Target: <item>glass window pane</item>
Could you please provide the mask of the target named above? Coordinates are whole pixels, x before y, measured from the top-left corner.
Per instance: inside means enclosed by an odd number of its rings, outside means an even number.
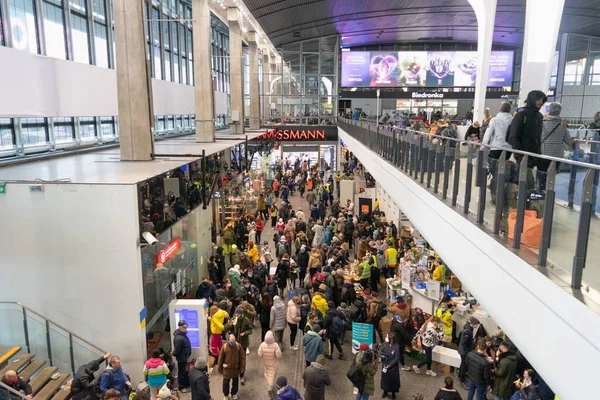
[[[102,117],[101,120],[101,137],[108,137],[115,136],[114,120],[113,117]]]
[[[20,50],[25,50],[34,53],[38,53],[37,30],[34,11],[33,0],[10,0],[9,3],[11,26],[13,47]]]
[[[95,22],[95,42],[96,62],[96,66],[108,68],[108,50],[107,29],[105,25]]]
[[[324,75],[333,75],[336,73],[335,64],[335,60],[337,56],[335,54],[323,53],[321,54],[320,55],[320,59],[321,69],[320,73]]]
[[[66,53],[63,10],[59,7],[48,2],[43,2],[44,16],[44,29],[46,45],[46,51],[48,56],[62,59],[66,59]]]
[[[78,11],[84,14],[86,13],[86,0],[70,0],[69,3],[71,7],[71,9]]]
[[[164,45],[165,49],[170,49],[170,26],[168,21],[163,21],[162,23],[163,35]],[[164,19],[168,19],[169,18],[166,14],[162,14],[162,18]]]
[[[14,127],[12,121],[12,119],[8,118],[0,118],[0,151],[12,150],[14,147]]]
[[[54,131],[53,129],[55,143],[66,143],[74,141],[74,131],[73,122],[72,118],[54,118]]]
[[[105,1],[109,1],[107,0],[93,0],[93,15],[95,19],[101,22],[106,22],[106,20]]]
[[[153,8],[152,11],[152,24],[153,40],[154,74],[154,78],[158,79],[162,79],[162,73],[160,37],[160,24],[158,20],[159,18],[159,13],[157,9]]]
[[[22,138],[24,147],[38,146],[43,144],[47,144],[48,140],[47,131],[47,124],[45,118],[21,118],[22,128]]]
[[[304,41],[302,44],[302,52],[306,53],[309,52],[318,53],[319,51],[319,41],[317,38],[316,40],[312,40]]]
[[[72,34],[74,57],[74,61],[89,64],[90,62],[89,52],[88,35],[88,24],[86,18],[72,13],[71,19],[72,21]]]
[[[173,74],[173,82],[178,83],[180,83],[179,76],[179,59],[178,55],[175,54],[173,58],[173,65],[174,63],[173,69],[174,67]]]
[[[588,47],[589,37],[587,36],[581,36],[579,35],[571,34],[568,36],[568,40],[567,51],[588,51]]]
[[[178,53],[179,46],[178,29],[178,25],[176,22],[172,22],[171,25],[172,40],[173,46],[173,50],[174,54]]]
[[[165,51],[165,63],[164,80],[169,81],[171,81],[171,56],[169,51]]]
[[[96,135],[96,129],[95,118],[91,117],[87,118],[79,118],[80,126],[80,137],[82,141],[91,141],[95,139]]]

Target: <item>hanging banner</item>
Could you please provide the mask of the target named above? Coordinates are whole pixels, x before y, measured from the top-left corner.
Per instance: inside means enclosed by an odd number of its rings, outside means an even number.
[[[352,325],[352,352],[355,354],[359,352],[360,344],[364,343],[368,344],[371,349],[373,345],[373,325],[361,323],[353,322]]]

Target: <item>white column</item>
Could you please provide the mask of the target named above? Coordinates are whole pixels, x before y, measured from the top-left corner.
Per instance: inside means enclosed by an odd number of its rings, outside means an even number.
[[[260,128],[260,101],[259,86],[258,63],[259,59],[258,48],[258,34],[255,32],[248,32],[249,56],[249,60],[250,66],[249,70],[250,76],[249,75],[250,83],[250,112],[249,125],[250,129],[257,130]]]
[[[243,81],[243,62],[242,39],[243,21],[242,16],[238,8],[232,7],[227,9],[227,17],[229,25],[230,47],[230,95],[231,117],[232,122],[231,127],[231,133],[240,134],[244,134],[244,104]]]
[[[556,46],[565,0],[527,0],[523,53],[522,62],[521,81],[519,97],[519,106],[523,105],[528,93],[533,90],[540,90],[546,93],[548,92],[554,54]]]
[[[487,84],[489,72],[489,64],[491,53],[493,38],[497,0],[468,0],[474,10],[477,19],[478,27],[478,46],[477,69],[474,104],[474,121],[482,121],[487,89]]]
[[[263,123],[269,119],[270,113],[270,101],[268,95],[270,95],[270,82],[271,78],[270,73],[271,73],[270,69],[269,52],[266,48],[263,51],[262,75],[263,73],[263,95],[262,104],[263,102],[262,117]]]
[[[151,160],[153,156],[153,123],[152,90],[146,56],[146,51],[147,44],[145,39],[143,2],[139,1],[115,0],[114,7],[117,82],[120,150],[121,160],[126,161],[134,161]]]
[[[193,0],[192,6],[193,32],[194,85],[195,103],[195,134],[196,142],[203,143],[215,141],[215,117],[214,92],[211,65],[211,18],[210,13],[209,0]]]

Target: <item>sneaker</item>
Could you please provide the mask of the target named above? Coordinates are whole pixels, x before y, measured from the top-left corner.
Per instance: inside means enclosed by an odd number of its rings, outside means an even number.
[[[245,385],[245,381],[244,377],[241,377],[240,379],[240,383],[243,387]]]
[[[296,345],[292,346],[291,349],[295,351],[299,350],[299,347]]]
[[[411,367],[407,365],[406,365],[401,368],[401,369],[405,371],[410,371],[411,369]]]
[[[438,375],[434,372],[430,370],[427,370],[426,372],[426,376],[427,375],[434,377]]]
[[[229,400],[229,396],[225,396],[224,399],[225,400]]]
[[[238,396],[237,395],[233,395],[232,398],[232,400],[238,400]]]
[[[341,353],[339,355],[339,360],[344,360],[344,355],[345,354]]]
[[[422,373],[421,372],[419,368],[415,365],[413,367],[414,372],[418,374]]]
[[[188,393],[192,390],[191,389],[190,387],[185,387],[187,388],[183,388],[179,390],[182,393]]]
[[[460,382],[460,385],[463,389],[468,390],[469,390],[469,385],[465,382]]]
[[[246,350],[246,354],[249,355],[250,353],[250,351],[248,347]]]

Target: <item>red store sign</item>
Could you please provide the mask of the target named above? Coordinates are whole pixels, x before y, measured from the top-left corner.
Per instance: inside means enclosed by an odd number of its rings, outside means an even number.
[[[163,263],[163,264],[167,261],[180,249],[181,245],[180,237],[177,237],[162,250],[159,252],[158,257],[158,263]]]

